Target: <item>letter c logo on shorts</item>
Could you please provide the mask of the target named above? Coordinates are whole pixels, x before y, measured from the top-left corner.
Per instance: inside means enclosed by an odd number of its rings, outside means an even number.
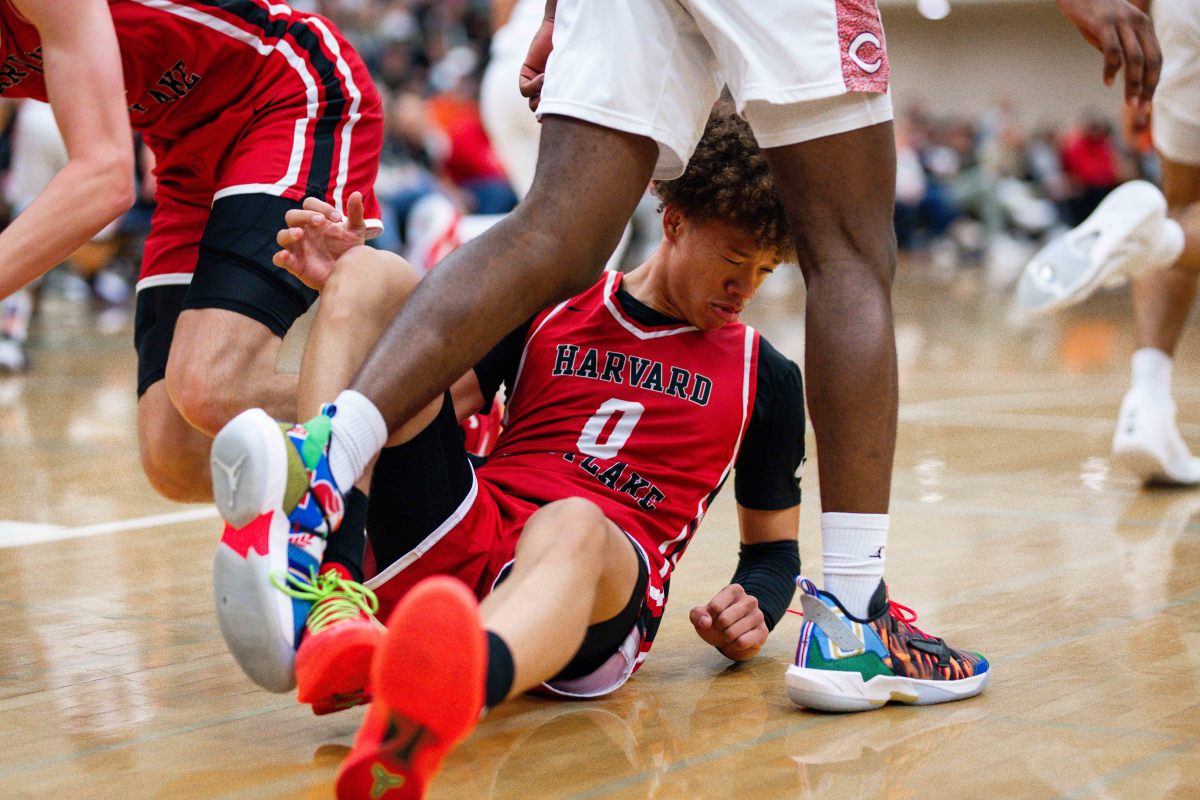
[[[860,68],[869,74],[873,74],[879,70],[883,64],[882,53],[882,44],[879,38],[871,32],[863,32],[856,36],[851,42],[848,49],[849,58]],[[865,61],[859,56],[859,51],[866,45],[872,45],[877,53],[875,59],[869,62]]]

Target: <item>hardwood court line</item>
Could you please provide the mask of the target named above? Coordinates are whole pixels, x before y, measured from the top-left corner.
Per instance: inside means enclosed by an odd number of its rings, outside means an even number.
[[[1059,800],[1079,800],[1098,797],[1101,790],[1126,778],[1131,777],[1169,759],[1180,756],[1197,744],[1196,739],[1192,738],[1150,754],[1136,761],[1098,777],[1065,794],[1059,796]]]
[[[296,707],[295,698],[290,698],[286,701],[259,708],[246,710],[216,718],[124,740],[96,746],[7,767],[0,767],[0,778],[20,773],[84,759],[94,756],[151,743],[247,719]]]
[[[1181,607],[1195,604],[1200,601],[1200,592],[1196,592],[1168,602],[1129,614],[1109,617],[1106,621],[1083,628],[1079,628],[1068,634],[1051,640],[1044,641],[1006,655],[988,659],[991,664],[1005,664],[1038,655],[1046,651],[1068,645],[1099,634],[1111,632],[1134,622],[1139,622]]]
[[[1106,385],[1082,389],[1041,390],[1026,392],[972,394],[900,404],[900,420],[916,419],[948,412],[1009,412],[1047,407],[1073,407],[1084,406],[1091,407],[1099,403],[1106,403],[1112,400],[1112,385]]]
[[[1115,426],[1115,414],[1113,420],[1096,418],[993,412],[973,412],[965,410],[911,418],[905,418],[900,421],[906,425],[957,427],[1022,431],[1049,431],[1075,433],[1092,436],[1110,435]],[[1200,425],[1180,424],[1179,428],[1184,435],[1193,435],[1200,433]]]
[[[0,536],[0,549],[101,535],[150,529],[183,523],[215,519],[219,516],[215,506],[205,506],[200,508],[195,508],[144,517],[94,524],[70,528],[58,526],[49,526],[14,534],[10,536]],[[24,525],[25,523],[0,520],[0,527],[9,522],[15,525]]]
[[[1019,725],[1046,730],[1056,730],[1075,733],[1107,735],[1140,739],[1151,741],[1178,743],[1180,737],[1168,734],[1127,728],[1116,728],[1065,723],[1058,720],[1037,720],[1006,714],[985,714],[980,717],[979,722],[992,722]]]
[[[823,714],[798,723],[768,731],[753,739],[743,740],[668,764],[664,769],[649,769],[627,775],[586,791],[568,795],[562,800],[595,800],[638,785],[645,782],[655,775],[669,774],[692,768],[721,758],[766,744],[793,734],[839,721],[843,716]],[[799,709],[795,709],[796,714],[804,714]]]
[[[1037,523],[1061,523],[1087,525],[1101,525],[1142,528],[1155,528],[1163,525],[1163,518],[1126,518],[1108,515],[1096,515],[1074,512],[1045,512],[1008,508],[937,503],[927,503],[911,500],[891,500],[891,509],[932,514],[943,516],[960,516],[991,517]],[[1194,534],[1200,533],[1200,522],[1190,522],[1180,527],[1182,531]]]

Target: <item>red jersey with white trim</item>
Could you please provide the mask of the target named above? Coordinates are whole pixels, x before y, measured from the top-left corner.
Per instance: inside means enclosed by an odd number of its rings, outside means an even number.
[[[272,101],[281,92],[308,91],[310,103],[343,102],[337,94],[338,52],[343,44],[332,23],[315,14],[300,14],[285,3],[262,0],[108,0],[122,56],[127,101],[133,126],[161,137],[177,136],[226,117],[235,127],[242,113]],[[39,33],[7,0],[0,1],[0,96],[47,100]]]
[[[352,191],[363,193],[367,229],[382,230],[380,208],[373,191],[383,136],[381,101],[362,60],[332,23],[316,14],[302,14],[276,0],[108,0],[120,46],[130,119],[156,156],[157,206],[141,269],[139,287],[188,282],[197,262],[199,244],[213,202],[229,195],[262,193],[299,201],[308,196],[321,197],[340,209]],[[39,32],[6,0],[0,0],[0,96],[47,100]]]
[[[755,330],[737,322],[709,332],[684,325],[646,327],[629,318],[614,297],[622,279],[620,273],[608,273],[594,287],[532,320],[507,412],[508,424],[478,476],[509,494],[543,504],[575,495],[592,501],[641,545],[658,577],[664,582],[694,533],[715,493],[731,470],[754,408],[759,338]]]

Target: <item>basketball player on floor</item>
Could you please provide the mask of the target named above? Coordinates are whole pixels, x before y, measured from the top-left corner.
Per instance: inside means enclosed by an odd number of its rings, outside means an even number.
[[[1100,286],[1131,278],[1136,348],[1132,358],[1132,383],[1124,398],[1112,444],[1113,460],[1147,482],[1200,486],[1200,458],[1193,457],[1178,431],[1171,387],[1172,360],[1193,303],[1200,274],[1200,6],[1187,0],[1154,0],[1149,8],[1163,47],[1162,79],[1154,101],[1152,133],[1162,168],[1163,191],[1144,181],[1129,182],[1113,191],[1087,220],[1043,249],[1027,266],[1018,285],[1018,306],[1042,314],[1081,301]],[[1148,0],[1136,0],[1144,9]]]
[[[350,581],[362,578],[347,542],[362,544],[362,520],[347,518],[330,538],[323,576],[303,569],[236,587],[254,594],[261,624],[230,644],[252,677],[269,664],[285,679],[291,671],[288,635],[309,620],[294,663],[302,701],[328,712],[362,699],[374,652],[374,703],[339,778],[339,797],[418,797],[450,745],[470,732],[482,709],[538,685],[557,695],[580,698],[605,695],[622,685],[648,654],[666,603],[672,570],[692,540],[705,509],[733,470],[743,548],[732,582],[690,615],[698,634],[732,660],[752,658],[789,605],[798,571],[799,472],[804,450],[804,400],[799,370],[738,317],[775,265],[793,255],[783,206],[747,124],[729,110],[717,110],[682,177],[654,185],[664,208],[664,240],[651,259],[625,277],[611,272],[592,287],[520,325],[444,395],[394,434],[373,468],[367,526],[378,571],[369,582],[392,621],[386,637],[370,617],[374,597]],[[311,212],[289,212],[297,227],[281,234],[297,275],[325,289],[309,347],[367,355],[362,319],[385,321],[416,283],[415,273],[395,255],[356,246],[332,264],[358,222],[332,224]],[[981,692],[989,678],[983,657],[953,649],[890,616],[876,612],[864,631],[874,678],[860,684],[861,709],[897,698],[920,703],[957,699]],[[488,462],[473,472],[456,421],[489,402],[502,382],[511,388],[507,426]],[[795,699],[818,708],[847,709],[811,664],[791,668]],[[805,611],[842,638],[854,636],[837,601],[806,584]],[[274,516],[245,527],[227,543],[287,532],[286,519]],[[321,446],[323,435],[314,424],[288,433],[300,448]],[[833,652],[819,631],[813,633],[813,659]],[[389,794],[380,774],[402,775],[405,787]],[[303,395],[310,378],[328,382],[325,369],[301,373]],[[281,587],[298,602],[280,616]],[[265,412],[240,417],[274,427]],[[417,742],[411,754],[396,753],[405,742]],[[227,459],[219,441],[213,458]],[[881,590],[872,602],[888,605]]]
[[[892,224],[895,164],[887,63],[878,11],[869,0],[742,2],[657,0],[620,6],[575,0],[551,1],[523,72],[524,92],[538,100],[542,129],[537,173],[527,198],[502,222],[446,258],[403,307],[349,386],[312,426],[302,455],[315,478],[312,492],[300,469],[287,481],[279,470],[294,446],[260,414],[226,427],[214,468],[218,506],[229,524],[224,545],[233,574],[266,580],[257,560],[286,565],[288,514],[296,513],[296,527],[323,534],[337,527],[344,490],[358,480],[389,437],[480,359],[504,335],[547,306],[590,288],[650,178],[669,179],[681,175],[724,83],[753,130],[780,191],[807,286],[806,337],[807,397],[818,446],[826,591],[851,617],[889,626],[896,619],[882,582],[896,426],[897,376],[890,293],[896,253]],[[1126,64],[1126,91],[1133,100],[1150,98],[1156,76],[1157,44],[1146,16],[1123,0],[1060,0],[1060,8],[1107,54],[1106,79]],[[268,555],[248,557],[239,528],[260,518],[281,532],[267,540]],[[852,706],[855,688],[829,680],[828,688]],[[314,527],[302,519],[314,506],[321,511]],[[860,652],[842,638],[838,652]]]
[[[282,336],[317,295],[270,261],[283,214],[309,196],[323,197],[339,208],[352,190],[366,195],[368,217],[379,217],[372,189],[383,135],[379,98],[358,55],[327,20],[263,0],[153,2],[149,0],[0,0],[0,96],[50,100],[63,133],[69,161],[38,197],[0,236],[0,297],[6,296],[48,271],[129,207],[133,198],[132,121],[158,159],[156,205],[139,280],[135,340],[138,352],[138,414],[142,461],[151,484],[165,497],[192,502],[212,497],[207,462],[211,436],[239,411],[258,404],[286,417],[296,410],[296,376],[275,374],[275,360]]]

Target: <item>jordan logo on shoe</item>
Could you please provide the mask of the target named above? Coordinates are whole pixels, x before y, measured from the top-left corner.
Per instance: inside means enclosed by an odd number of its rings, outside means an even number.
[[[379,764],[374,764],[371,769],[373,780],[370,796],[373,800],[378,800],[391,790],[401,788],[406,782],[405,776],[392,773]]]
[[[231,466],[224,463],[214,455],[211,459],[212,464],[220,468],[226,479],[228,487],[230,503],[236,499],[241,469],[248,454],[243,453],[235,463]]]
[[[869,556],[869,558],[882,559],[885,546],[881,546],[877,548],[875,553]]]

